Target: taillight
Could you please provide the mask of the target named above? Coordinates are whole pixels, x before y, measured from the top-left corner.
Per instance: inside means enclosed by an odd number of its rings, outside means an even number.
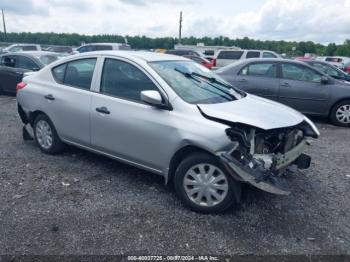
[[[17,84],[16,88],[16,92],[17,92],[22,89],[27,85],[25,82],[21,82]]]
[[[346,67],[345,70],[346,72],[350,73],[350,65]]]
[[[213,68],[214,67],[216,67],[216,61],[215,57],[212,61]]]

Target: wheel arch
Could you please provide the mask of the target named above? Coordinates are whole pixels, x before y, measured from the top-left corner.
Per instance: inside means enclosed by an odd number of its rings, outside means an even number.
[[[330,108],[328,115],[328,117],[331,117],[331,115],[336,105],[344,101],[350,101],[350,97],[344,97],[346,98],[341,98],[334,102]]]
[[[168,174],[166,179],[166,183],[173,181],[174,176],[178,166],[185,158],[192,154],[199,153],[205,153],[214,157],[215,157],[215,155],[209,151],[198,146],[192,145],[187,145],[183,147],[179,149],[178,149],[172,157],[170,161],[169,169]]]
[[[51,120],[49,116],[44,112],[40,110],[35,110],[37,111],[31,112],[29,113],[29,117],[28,119],[29,123],[32,127],[34,126],[34,122],[37,116],[41,114],[43,114],[49,118]]]

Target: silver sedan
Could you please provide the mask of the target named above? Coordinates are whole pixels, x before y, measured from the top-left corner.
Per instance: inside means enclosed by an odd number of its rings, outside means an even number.
[[[18,111],[25,125],[23,129],[25,139],[29,137],[28,128],[33,127],[34,138],[38,146],[44,153],[53,154],[61,152],[66,143],[119,160],[163,176],[166,182],[173,181],[178,196],[186,206],[198,212],[208,213],[224,211],[240,199],[241,183],[248,183],[265,191],[276,194],[290,194],[283,175],[294,165],[300,168],[309,168],[311,158],[303,153],[309,137],[317,138],[320,134],[314,124],[306,117],[294,110],[278,103],[251,95],[234,88],[208,69],[186,58],[147,52],[134,52],[102,51],[71,56],[50,65],[38,72],[25,78],[17,87]]]

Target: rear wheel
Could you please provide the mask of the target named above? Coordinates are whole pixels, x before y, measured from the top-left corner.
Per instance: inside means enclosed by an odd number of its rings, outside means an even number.
[[[175,188],[178,196],[187,207],[194,211],[204,213],[216,213],[223,212],[234,204],[235,200],[234,190],[240,191],[240,183],[234,180],[225,170],[221,163],[214,157],[208,154],[202,153],[189,156],[181,162],[176,172],[174,180]]]
[[[346,127],[350,127],[350,100],[345,100],[336,104],[333,108],[330,115],[330,119],[333,124],[340,126]]]
[[[40,114],[35,118],[34,125],[34,134],[35,140],[38,146],[44,153],[51,154],[56,154],[62,151],[64,147],[63,143],[59,138],[56,131],[54,126],[50,120],[46,115],[42,114]]]

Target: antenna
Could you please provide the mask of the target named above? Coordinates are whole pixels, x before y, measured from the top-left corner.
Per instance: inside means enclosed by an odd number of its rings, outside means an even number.
[[[2,17],[3,21],[4,35],[6,39],[6,27],[5,20],[4,11],[2,8]]]
[[[182,21],[183,23],[182,10],[180,13],[179,28],[179,44],[181,44],[182,32]]]

